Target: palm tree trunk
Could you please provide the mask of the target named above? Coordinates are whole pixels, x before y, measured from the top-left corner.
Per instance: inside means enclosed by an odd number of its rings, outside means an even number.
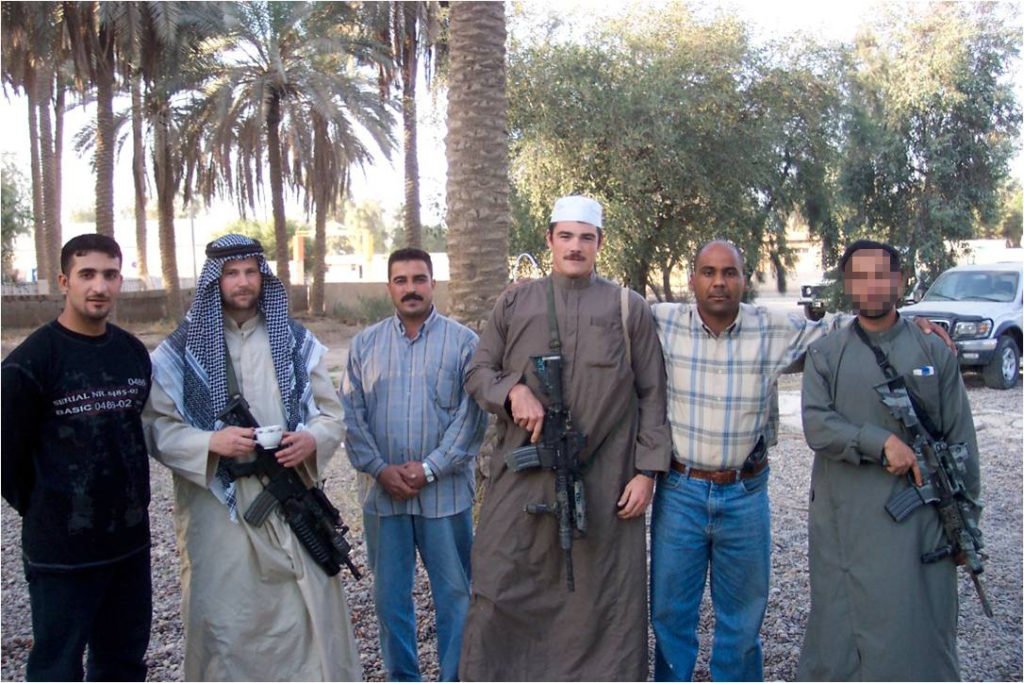
[[[154,119],[154,174],[156,179],[159,221],[158,234],[160,247],[162,278],[167,301],[167,316],[174,320],[178,320],[183,316],[183,311],[176,259],[176,247],[174,229],[174,202],[177,186],[171,166],[172,155],[170,147],[169,123],[168,118],[170,114],[167,106],[163,106]]]
[[[39,99],[34,74],[31,70],[26,76],[25,86],[28,102],[28,113],[33,217],[36,264],[36,279],[44,279],[49,271],[43,196],[43,183],[41,166],[38,115],[38,103]]]
[[[309,298],[309,311],[314,315],[323,315],[325,311],[324,297],[326,266],[326,220],[329,201],[326,178],[326,166],[329,153],[326,124],[322,117],[313,112],[314,140],[314,167],[317,171],[314,181],[315,222],[313,281]]]
[[[55,100],[54,113],[54,153],[55,183],[54,196],[56,228],[57,235],[61,237],[58,242],[62,244],[62,183],[63,176],[62,169],[64,129],[65,99],[66,90],[63,83],[58,80]]]
[[[147,286],[148,272],[146,211],[146,195],[144,162],[142,89],[141,74],[138,68],[133,68],[131,80],[132,126],[133,155],[132,168],[135,197],[135,232],[137,255],[138,272],[144,288]]]
[[[113,105],[114,76],[113,69],[113,41],[105,24],[99,28],[100,54],[96,55],[96,68],[95,81],[97,98],[95,165],[96,179],[95,183],[96,195],[96,228],[98,233],[113,237],[114,233],[113,185],[114,165],[114,128]]]
[[[457,2],[450,7],[450,33],[447,156],[448,165],[447,216],[451,276],[449,313],[457,320],[476,329],[481,329],[508,278],[508,232],[510,225],[505,47],[506,35],[504,4],[487,2]]]
[[[39,75],[40,97],[38,102],[40,155],[43,190],[44,221],[46,234],[47,266],[45,277],[52,293],[57,291],[57,275],[60,269],[60,251],[62,247],[56,196],[57,174],[54,153],[52,123],[50,109],[53,84],[53,75],[52,68],[45,67]]]
[[[273,93],[268,106],[267,123],[268,160],[269,165],[276,247],[275,253],[277,276],[284,285],[290,302],[290,276],[289,249],[283,198],[283,175],[279,129],[281,116],[280,111],[280,95]]]
[[[402,42],[402,103],[404,166],[404,222],[406,247],[422,248],[422,232],[419,191],[419,173],[417,143],[416,79],[418,68],[418,54],[416,37],[418,8],[416,2],[405,2],[400,5],[404,16]]]

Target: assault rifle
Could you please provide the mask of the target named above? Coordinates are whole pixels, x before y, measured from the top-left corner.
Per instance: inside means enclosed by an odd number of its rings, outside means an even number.
[[[947,543],[921,556],[921,562],[932,563],[951,557],[956,562],[961,562],[971,577],[986,616],[993,617],[993,612],[980,579],[984,569],[983,539],[972,512],[977,505],[966,489],[964,481],[968,451],[966,443],[948,444],[941,440],[935,440],[921,424],[903,377],[896,377],[874,387],[885,405],[894,417],[902,423],[913,438],[912,446],[924,483],[920,488],[914,484],[912,473],[908,473],[909,487],[893,495],[886,505],[886,510],[896,522],[901,522],[921,505],[935,504]]]
[[[222,460],[232,478],[256,475],[265,487],[244,514],[245,521],[254,526],[261,526],[273,510],[280,507],[288,524],[315,562],[331,577],[339,573],[341,564],[346,565],[357,580],[362,576],[350,558],[351,547],[344,535],[350,530],[343,524],[339,511],[331,503],[323,491],[317,486],[308,487],[294,468],[283,467],[275,458],[276,449],[266,449],[256,443],[256,460],[246,463],[239,463]],[[233,394],[217,418],[227,424],[244,427],[259,427],[245,399],[239,394]]]
[[[581,462],[578,456],[585,444],[585,436],[574,429],[570,412],[565,405],[562,383],[562,357],[559,353],[532,357],[538,377],[550,402],[546,409],[540,441],[511,451],[506,457],[506,465],[514,472],[538,468],[554,469],[555,475],[555,503],[530,503],[524,510],[530,514],[553,514],[558,520],[558,540],[565,557],[567,591],[573,592],[575,586],[572,559],[573,537],[582,537],[586,532],[586,507]]]

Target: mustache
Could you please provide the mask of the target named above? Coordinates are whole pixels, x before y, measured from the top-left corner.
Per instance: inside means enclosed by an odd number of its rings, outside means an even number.
[[[578,252],[572,252],[565,256],[565,260],[581,261],[585,260],[582,254]]]
[[[419,301],[423,301],[423,297],[417,294],[413,293],[409,293],[402,297],[401,302],[412,301],[412,300]]]

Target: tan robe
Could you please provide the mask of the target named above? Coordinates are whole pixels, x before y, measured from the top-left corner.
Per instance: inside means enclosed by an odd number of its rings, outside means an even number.
[[[554,501],[554,474],[551,470],[514,473],[505,467],[505,453],[528,442],[528,434],[513,423],[505,407],[509,390],[523,378],[538,397],[543,396],[529,356],[548,353],[547,278],[522,285],[504,294],[497,304],[468,371],[467,389],[485,409],[497,415],[498,441],[472,552],[472,601],[465,626],[460,673],[463,680],[645,680],[647,673],[647,582],[645,518],[618,520],[616,502],[637,469],[664,471],[669,467],[670,439],[665,412],[665,371],[651,311],[638,294],[630,294],[628,324],[633,364],[627,366],[618,286],[600,278],[573,280],[555,275],[557,319],[566,363],[564,378],[568,402],[577,429],[587,436],[585,484],[589,527],[587,537],[573,542],[575,593],[567,592],[563,553],[558,546],[556,518],[524,513],[527,503]]]
[[[184,680],[360,680],[362,672],[341,576],[328,577],[301,546],[282,516],[272,513],[262,527],[249,526],[241,516],[263,488],[253,476],[236,480],[238,523],[231,522],[227,507],[214,497],[207,485],[214,478],[219,458],[208,452],[211,433],[187,426],[165,390],[156,380],[144,416],[151,455],[173,471],[178,552],[181,560],[182,614],[185,630]],[[283,404],[275,376],[266,329],[259,317],[239,327],[225,318],[225,336],[241,390],[260,425],[286,424]],[[316,462],[304,466],[311,482],[326,465],[342,439],[341,407],[329,377],[324,359],[311,374],[311,387],[320,413],[304,427],[317,438]]]

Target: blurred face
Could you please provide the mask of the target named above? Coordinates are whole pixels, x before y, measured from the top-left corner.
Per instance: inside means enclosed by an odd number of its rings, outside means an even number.
[[[431,310],[435,282],[426,263],[421,260],[394,261],[389,272],[388,290],[399,317],[404,320],[417,321],[425,319]]]
[[[72,329],[102,328],[111,311],[122,285],[121,265],[119,260],[97,250],[72,258],[68,276],[62,273],[58,275],[58,285],[66,298],[63,316]]]
[[[890,255],[882,249],[865,249],[854,252],[847,264],[844,274],[844,286],[846,294],[850,297],[859,315],[871,319],[882,318],[894,309],[899,297],[900,281],[900,272],[891,272]]]
[[[712,320],[731,324],[738,313],[745,286],[742,261],[738,253],[729,244],[711,243],[702,250],[697,258],[695,270],[690,279],[690,286],[697,303],[698,310],[707,323]]]
[[[238,322],[242,322],[256,314],[261,290],[262,280],[257,257],[229,261],[224,264],[220,280],[220,290],[224,311]]]
[[[554,272],[572,278],[589,277],[593,271],[597,253],[600,247],[601,237],[597,228],[589,223],[563,221],[555,224],[547,234],[546,241],[552,253],[552,264]]]

